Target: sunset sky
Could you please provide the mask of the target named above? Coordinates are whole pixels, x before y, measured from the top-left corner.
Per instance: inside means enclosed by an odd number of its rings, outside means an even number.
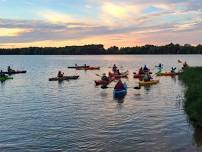
[[[95,44],[104,44],[106,48],[113,45],[122,46],[130,46],[150,44],[160,45],[170,43],[170,42],[183,44],[187,43],[195,45],[201,43],[202,43],[202,0],[120,0],[0,0],[0,47],[3,48],[18,47],[41,46],[61,46],[72,45]]]

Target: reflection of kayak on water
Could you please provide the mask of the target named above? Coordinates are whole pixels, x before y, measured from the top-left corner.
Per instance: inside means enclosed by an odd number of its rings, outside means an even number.
[[[10,79],[13,79],[13,77],[3,76],[1,77],[0,78],[1,83],[2,82]]]
[[[159,83],[159,80],[151,80],[149,81],[139,81],[139,85],[142,86],[151,85]]]
[[[62,76],[64,77],[59,77],[49,78],[49,81],[57,81],[70,80],[75,80],[79,78],[79,76]]]

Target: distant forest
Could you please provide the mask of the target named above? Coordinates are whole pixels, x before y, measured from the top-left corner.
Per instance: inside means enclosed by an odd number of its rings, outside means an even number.
[[[122,47],[120,48],[116,46],[113,46],[107,49],[106,50],[102,44],[94,45],[75,46],[55,47],[34,47],[24,48],[4,49],[0,49],[0,55],[96,55],[117,54],[202,54],[202,45],[193,46],[189,44],[182,45],[170,43],[170,44],[162,46],[148,45],[143,46],[127,47]]]

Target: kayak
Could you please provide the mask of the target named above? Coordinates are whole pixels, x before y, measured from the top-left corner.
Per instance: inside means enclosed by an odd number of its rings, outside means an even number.
[[[76,70],[100,70],[100,67],[89,67],[91,66],[88,67],[76,68]]]
[[[68,68],[74,69],[79,68],[85,68],[90,66],[69,66]]]
[[[124,89],[120,90],[121,89],[114,89],[113,92],[114,97],[124,97],[127,93],[127,86],[125,82],[124,85]]]
[[[2,82],[10,79],[14,79],[12,77],[2,76],[4,77],[0,77],[0,81]]]
[[[4,72],[2,73],[10,75],[15,74],[23,74],[27,72],[28,71],[23,70],[25,71],[13,71],[7,72],[9,71],[6,72]]]
[[[133,72],[134,75],[138,73],[134,72]],[[141,75],[144,75],[146,72],[145,73],[141,73]],[[152,72],[149,72],[149,74],[152,74]]]
[[[139,81],[139,85],[142,86],[151,85],[159,83],[159,80],[151,80],[149,81]]]
[[[75,80],[79,78],[79,76],[62,76],[64,77],[59,77],[49,78],[49,81],[57,81],[70,80]]]
[[[114,78],[110,78],[110,80],[108,81],[100,80],[96,80],[94,81],[96,86],[101,85],[107,85],[111,83],[113,80],[114,82]]]
[[[181,74],[179,73],[174,73],[170,72],[167,72],[163,73],[156,73],[157,76],[175,76]]]
[[[100,80],[96,80],[94,81],[96,86],[101,85],[107,85],[111,82],[109,81]]]
[[[109,72],[109,77],[115,77],[116,79],[123,78],[127,78],[129,73],[130,72],[126,71],[120,74],[117,74]]]

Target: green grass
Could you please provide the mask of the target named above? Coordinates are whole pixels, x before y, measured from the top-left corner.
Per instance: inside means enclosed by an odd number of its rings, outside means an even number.
[[[180,80],[182,80],[187,88],[185,94],[185,100],[184,107],[190,119],[194,124],[194,125],[201,126],[202,126],[202,67],[192,67],[187,69],[179,76]]]

